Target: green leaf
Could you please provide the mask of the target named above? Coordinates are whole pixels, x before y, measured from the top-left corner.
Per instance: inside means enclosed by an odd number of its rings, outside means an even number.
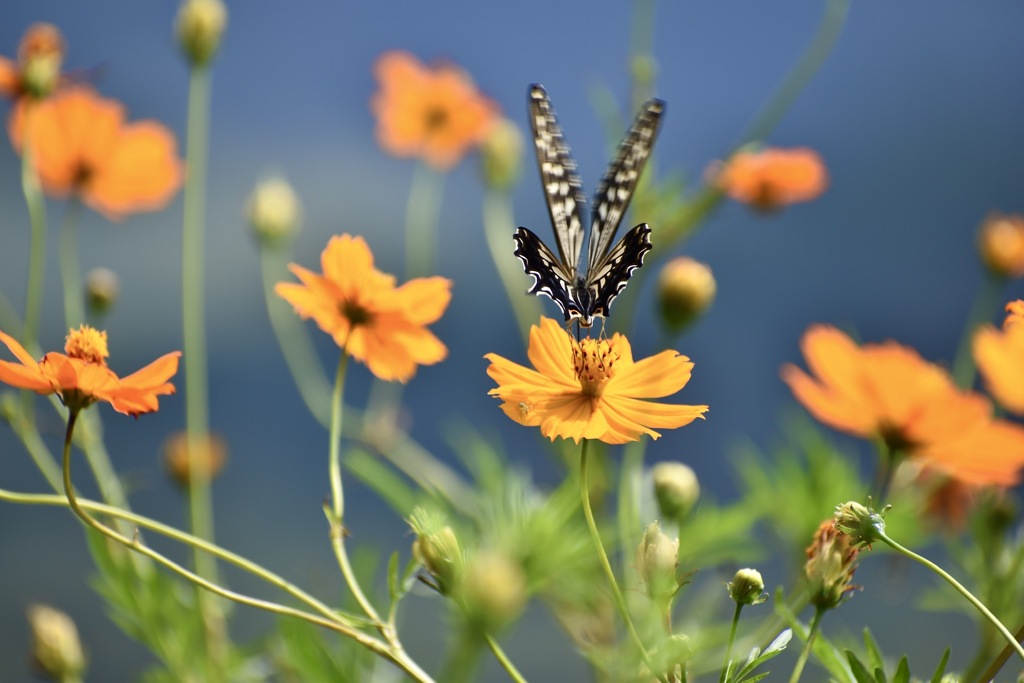
[[[892,683],[909,683],[910,679],[910,671],[907,658],[905,654],[900,660],[892,680]]]
[[[863,637],[869,664],[874,669],[882,669],[884,672],[884,657],[878,644],[871,633],[869,628],[865,627],[863,631]]]
[[[931,683],[940,683],[945,673],[945,670],[949,660],[951,651],[949,647],[947,647],[944,652],[939,664],[931,679]]]
[[[860,661],[854,652],[847,650],[845,652],[854,677],[857,683],[876,683],[875,678]]]

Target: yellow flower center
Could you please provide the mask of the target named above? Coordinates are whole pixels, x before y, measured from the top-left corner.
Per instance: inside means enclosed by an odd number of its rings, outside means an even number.
[[[620,356],[607,339],[596,340],[587,338],[573,345],[573,357],[575,374],[580,383],[583,395],[591,397],[597,397],[601,396],[607,383],[615,373],[615,364]]]
[[[105,358],[109,356],[107,344],[107,336],[105,331],[99,331],[87,325],[81,325],[78,330],[70,330],[66,339],[65,352],[68,357],[82,360],[86,362],[105,366]]]

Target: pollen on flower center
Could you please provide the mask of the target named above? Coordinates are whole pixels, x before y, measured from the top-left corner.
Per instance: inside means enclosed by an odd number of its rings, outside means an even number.
[[[105,366],[105,358],[109,356],[107,344],[107,336],[105,331],[99,331],[87,325],[81,325],[78,330],[70,330],[66,339],[65,350],[66,355],[71,358],[76,358],[86,362]]]
[[[372,321],[373,317],[372,313],[365,308],[356,303],[349,300],[344,300],[340,306],[341,313],[349,322],[353,327],[366,324]]]
[[[601,395],[607,382],[615,374],[615,363],[619,360],[619,355],[608,340],[596,340],[587,338],[573,345],[573,357],[575,374],[580,383],[583,394],[592,397],[597,397]]]

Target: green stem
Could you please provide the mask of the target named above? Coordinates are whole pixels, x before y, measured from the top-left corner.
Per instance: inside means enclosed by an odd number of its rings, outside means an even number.
[[[654,66],[652,54],[653,50],[655,27],[655,0],[636,0],[633,4],[630,41],[632,84],[632,110],[638,109],[645,100],[649,98],[653,87]],[[648,62],[640,67],[641,61]],[[638,71],[638,65],[642,70]]]
[[[187,580],[223,598],[280,615],[298,618],[337,632],[355,640],[368,649],[398,666],[411,678],[422,683],[432,683],[432,679],[401,651],[352,627],[348,619],[322,604],[316,608],[326,616],[322,617],[304,611],[244,595],[224,588],[181,566],[141,543],[139,537],[129,538],[102,524],[87,512],[86,508],[138,522],[175,538],[228,557],[240,558],[197,537],[182,533],[151,520],[107,506],[77,499],[71,482],[70,463],[71,442],[77,411],[73,411],[69,416],[64,445],[63,462],[63,480],[67,505],[86,525],[126,547],[150,558]],[[4,491],[2,498],[24,502],[24,494],[10,494]],[[39,496],[37,502],[45,504],[57,504],[51,496]],[[279,578],[271,582],[284,588],[285,582]],[[260,576],[266,578],[275,576],[261,569]]]
[[[484,232],[491,255],[510,302],[525,344],[528,340],[530,326],[538,321],[542,312],[538,297],[525,295],[528,279],[523,272],[518,259],[513,255],[514,245],[512,238],[515,224],[512,211],[510,193],[504,190],[488,189],[484,195],[483,210]]]
[[[329,476],[331,491],[331,506],[328,515],[331,543],[344,579],[355,599],[363,611],[386,636],[388,628],[362,590],[351,566],[345,546],[344,540],[347,532],[344,525],[344,497],[340,462],[341,438],[343,419],[343,397],[348,357],[347,351],[343,348],[341,352],[331,399],[331,410],[329,456]]]
[[[730,672],[731,656],[741,612],[743,607],[743,603],[737,602],[732,623],[724,662],[722,671],[720,675],[720,682],[724,683],[727,679]]]
[[[835,47],[844,24],[849,6],[849,0],[828,0],[821,22],[812,41],[800,58],[742,136],[739,147],[754,141],[762,141],[774,129],[824,63]]]
[[[208,384],[205,325],[204,286],[205,195],[210,103],[210,71],[203,66],[193,66],[189,73],[186,155],[187,173],[184,190],[182,253],[182,285],[187,447],[190,474],[188,490],[189,520],[192,532],[199,537],[213,539],[214,529],[210,483],[200,462],[204,455],[209,437]],[[199,593],[198,598],[213,670],[223,672],[226,656],[226,629],[224,615],[220,605],[206,593]],[[216,565],[208,555],[195,551],[193,559],[197,574],[217,582]]]
[[[972,351],[972,342],[975,333],[980,326],[992,320],[999,308],[1000,297],[1004,289],[1005,279],[999,278],[988,272],[971,306],[957,350],[952,367],[952,373],[954,380],[958,386],[964,389],[969,389],[974,382],[976,371]]]
[[[438,224],[445,176],[420,162],[414,169],[406,211],[406,260],[407,278],[419,277],[428,275],[434,270],[437,241]]]
[[[58,251],[63,292],[65,320],[66,327],[73,328],[83,323],[85,319],[81,277],[79,265],[77,242],[77,226],[82,204],[73,198],[68,201],[60,234]]]
[[[329,403],[331,390],[322,367],[318,361],[314,346],[304,326],[288,305],[275,294],[274,286],[285,274],[284,261],[288,260],[281,253],[261,244],[260,249],[261,274],[266,308],[277,340],[290,372],[304,402],[311,413],[323,426],[328,426],[330,418]]]
[[[526,680],[514,665],[494,638],[489,634],[485,634],[486,641],[492,652],[513,681],[517,683],[526,683]]]
[[[622,462],[619,472],[618,507],[617,513],[620,539],[632,538],[641,529],[641,525],[638,514],[638,504],[640,483],[645,453],[645,442],[641,441],[628,443],[624,448]],[[623,552],[621,566],[622,576],[627,576],[633,565],[631,560]]]
[[[614,572],[611,566],[592,512],[589,496],[587,457],[589,440],[583,439],[580,458],[579,486],[581,502],[589,530],[601,565],[608,580],[618,610],[634,643],[637,648],[644,663],[655,676],[664,681],[663,675],[657,674],[644,645],[633,623],[626,603],[622,593],[618,586]]]
[[[820,626],[821,621],[826,609],[822,607],[817,607],[809,629],[806,641],[790,678],[790,683],[798,683],[809,656]]]
[[[1006,640],[1008,645],[1014,649],[1023,662],[1024,660],[1024,648],[1018,640],[992,612],[966,588],[939,566],[922,556],[902,546],[882,531],[876,527],[875,531],[879,539],[903,555],[920,563],[934,572],[944,579],[951,585],[981,613],[1000,633]]]
[[[30,150],[23,146],[22,151],[21,181],[22,189],[29,215],[31,234],[28,277],[25,302],[24,327],[21,341],[26,348],[33,346],[37,340],[44,285],[46,245],[46,208],[38,177],[32,162]],[[24,119],[24,131],[31,123],[33,106],[31,103],[26,107]]]
[[[879,506],[883,505],[891,487],[894,474],[902,459],[900,451],[882,443],[879,449],[881,453],[880,463],[876,472],[875,480],[871,497]]]
[[[996,676],[1009,659],[1014,649],[1012,645],[1008,643],[996,658],[985,670],[983,674],[977,679],[977,683],[988,683],[994,680]],[[1024,624],[1022,624],[1014,635],[1014,640],[1019,644],[1024,638]]]

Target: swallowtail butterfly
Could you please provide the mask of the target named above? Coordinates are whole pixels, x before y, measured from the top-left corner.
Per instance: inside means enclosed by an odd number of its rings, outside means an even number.
[[[571,153],[544,88],[536,83],[530,87],[528,104],[541,180],[556,240],[557,256],[530,230],[520,226],[515,233],[515,255],[522,261],[526,273],[536,279],[528,293],[548,296],[560,307],[568,324],[575,319],[581,327],[590,328],[595,317],[607,317],[612,302],[625,286],[632,273],[642,265],[645,254],[651,250],[650,228],[644,223],[635,226],[617,243],[612,243],[652,148],[664,108],[664,102],[653,98],[643,105],[607,168],[592,202],[586,274],[580,268],[585,197]]]

